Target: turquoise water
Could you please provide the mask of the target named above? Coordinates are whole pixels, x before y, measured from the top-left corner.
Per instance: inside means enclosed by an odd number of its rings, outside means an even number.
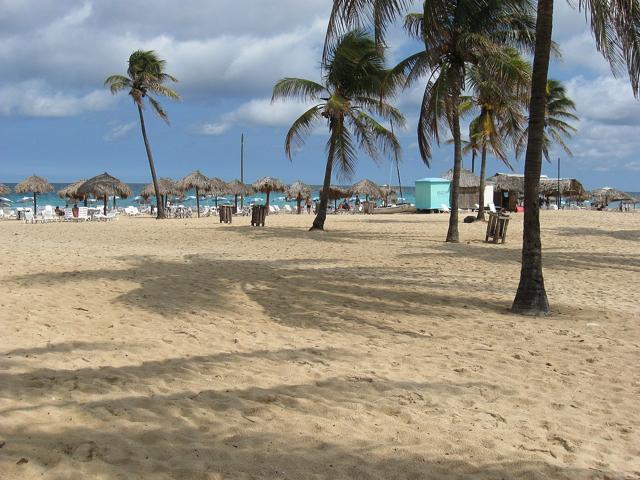
[[[68,183],[53,183],[55,191],[50,193],[38,195],[38,207],[48,205],[64,207],[67,201],[59,197],[56,192],[68,185]],[[21,207],[32,207],[33,201],[32,195],[11,193],[1,196],[12,201],[3,204],[12,208]],[[117,206],[125,207],[132,205],[140,206],[140,202],[135,199],[146,184],[138,183],[128,183],[134,195],[126,199],[116,199]],[[170,202],[189,206],[196,206],[195,191],[188,191],[182,200],[174,200],[170,198]],[[282,206],[285,204],[295,205],[295,201],[286,202],[283,193],[275,192],[270,193],[270,204]],[[267,200],[265,194],[256,193],[245,198],[245,204],[252,203],[263,203]],[[403,187],[403,194],[405,202],[414,203],[414,196],[415,192],[413,187]],[[218,204],[233,203],[235,198],[231,195],[222,197],[218,197]],[[215,205],[215,199],[211,197],[201,197],[200,205]],[[311,186],[313,198],[319,198],[320,185]],[[16,184],[5,184],[13,190]],[[102,204],[101,200],[89,203],[92,204]],[[110,201],[108,206],[112,206],[112,201]]]

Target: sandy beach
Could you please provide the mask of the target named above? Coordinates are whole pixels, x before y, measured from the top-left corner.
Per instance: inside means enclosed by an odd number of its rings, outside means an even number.
[[[108,223],[26,225],[15,221],[0,222],[1,281],[0,310],[0,479],[475,479],[640,479],[640,214],[578,211],[542,213],[545,279],[554,316],[543,318],[519,317],[508,312],[519,276],[522,217],[514,214],[506,245],[483,244],[485,224],[460,224],[461,244],[444,244],[447,215],[329,216],[326,233],[307,232],[312,216],[270,215],[265,229],[251,229],[248,218],[235,218],[233,225],[221,225],[213,218],[159,221],[149,218],[125,218]]]

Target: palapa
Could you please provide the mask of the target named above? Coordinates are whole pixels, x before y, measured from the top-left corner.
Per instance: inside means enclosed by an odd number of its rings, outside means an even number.
[[[197,170],[186,176],[182,179],[176,182],[176,188],[180,190],[185,191],[192,189],[195,189],[196,195],[197,212],[197,216],[200,217],[199,191],[206,191],[209,186],[209,179],[199,171]]]
[[[268,212],[270,193],[273,192],[284,192],[286,189],[286,185],[280,180],[276,178],[267,176],[261,178],[252,184],[253,189],[257,192],[266,193],[266,206]]]
[[[85,194],[81,194],[77,191],[84,183],[86,180],[83,179],[68,185],[62,189],[58,191],[58,195],[60,198],[72,200],[84,200],[86,207],[87,195]]]
[[[347,197],[351,195],[351,193],[349,189],[333,185],[329,185],[327,192],[327,200],[334,200],[334,213],[337,213],[337,202],[339,199]]]
[[[582,184],[576,179],[559,179],[542,178],[540,181],[540,194],[546,196],[558,196],[558,186],[560,190],[560,195],[568,197],[580,198],[584,196],[585,190]]]
[[[368,202],[369,198],[377,199],[381,199],[384,195],[382,189],[375,182],[365,179],[355,184],[350,188],[350,193],[360,195],[365,195],[365,198]]]
[[[125,183],[105,172],[86,181],[77,188],[77,193],[83,195],[93,195],[97,198],[103,198],[104,204],[104,213],[106,216],[107,210],[107,196],[114,196],[114,206],[115,204],[115,197],[127,198],[133,194],[129,186]]]
[[[18,184],[15,188],[16,193],[33,193],[33,207],[34,215],[37,211],[37,195],[50,192],[54,190],[54,187],[44,178],[33,175]]]
[[[498,173],[493,176],[487,179],[488,182],[494,183],[496,191],[504,191],[513,192],[519,194],[524,194],[524,175],[514,175],[508,174]]]
[[[238,196],[244,197],[249,195],[253,193],[253,191],[251,187],[243,183],[240,180],[236,179],[231,182],[227,184],[227,189],[226,193],[229,194],[234,195],[235,207],[237,212],[238,202]]]
[[[609,201],[629,201],[632,197],[628,194],[620,190],[609,187],[605,187],[591,191],[591,197],[596,201],[608,205]]]
[[[311,195],[311,188],[307,185],[300,181],[297,181],[287,187],[286,192],[287,197],[295,200],[297,204],[297,214],[301,214],[301,201],[308,199]]]
[[[224,195],[227,193],[228,187],[226,183],[222,179],[215,177],[209,178],[209,184],[206,191],[214,196],[214,202],[217,209],[218,203],[218,196]]]

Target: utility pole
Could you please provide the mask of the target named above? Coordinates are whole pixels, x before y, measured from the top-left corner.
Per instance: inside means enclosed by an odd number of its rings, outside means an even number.
[[[562,208],[561,207],[561,202],[560,183],[560,157],[558,157],[558,170],[557,189],[557,193],[558,193],[557,197],[558,205],[558,209]]]
[[[394,152],[396,167],[399,186],[400,199],[401,198],[402,198],[404,203],[404,199],[402,189],[400,174],[398,156],[397,157],[397,152]],[[390,122],[391,132],[393,136],[394,134],[393,122],[390,118]]]
[[[244,164],[243,166],[244,158],[244,135],[242,132],[241,136],[241,140],[240,171],[240,181],[244,186]],[[241,208],[242,210],[243,206],[244,195],[241,195]]]

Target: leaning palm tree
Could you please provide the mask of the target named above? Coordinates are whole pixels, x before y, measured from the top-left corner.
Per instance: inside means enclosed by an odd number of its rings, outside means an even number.
[[[487,154],[489,151],[511,168],[507,158],[506,143],[513,145],[521,137],[524,130],[525,117],[523,113],[527,106],[531,67],[515,50],[508,50],[504,56],[497,59],[501,63],[496,67],[482,62],[469,68],[468,75],[472,95],[465,98],[461,106],[461,111],[475,111],[479,114],[470,122],[470,145],[476,145],[481,152],[481,162],[477,220],[484,220],[484,196]]]
[[[335,166],[340,177],[348,178],[353,174],[357,159],[358,146],[376,161],[379,157],[379,151],[399,154],[400,146],[394,134],[379,123],[373,115],[392,121],[397,125],[404,125],[404,118],[398,110],[384,101],[384,94],[391,90],[386,83],[389,73],[385,68],[385,58],[372,39],[363,31],[355,30],[345,34],[332,46],[322,66],[324,75],[322,84],[298,78],[286,78],[278,81],[273,90],[272,101],[291,97],[315,103],[295,121],[286,135],[285,150],[290,159],[293,144],[301,145],[315,123],[324,118],[329,129],[328,152],[322,191],[320,193],[320,203],[311,230],[323,230],[327,212],[328,193]]]
[[[564,150],[567,155],[572,156],[572,152],[565,142],[565,138],[569,138],[578,130],[568,122],[572,120],[576,121],[580,119],[573,113],[576,108],[575,104],[571,98],[567,96],[565,87],[560,81],[553,79],[547,80],[545,119],[545,127],[543,133],[543,139],[542,152],[545,159],[550,162],[550,154],[549,149],[552,143],[557,143]],[[528,136],[528,127],[522,131],[517,141],[516,148],[516,155],[519,156],[525,150]]]
[[[164,84],[169,81],[177,82],[176,78],[164,72],[166,61],[160,59],[154,51],[146,51],[138,50],[131,54],[128,64],[127,76],[121,75],[112,75],[105,80],[105,86],[109,87],[112,94],[116,94],[120,91],[127,90],[137,107],[139,115],[141,129],[148,159],[157,203],[157,218],[165,218],[164,208],[156,175],[155,167],[150,145],[147,136],[143,112],[145,96],[147,98],[153,109],[160,117],[168,123],[168,115],[160,104],[151,94],[163,96],[176,100],[180,99],[179,94]]]
[[[424,42],[425,50],[404,59],[395,70],[405,73],[409,85],[426,74],[430,75],[425,89],[418,126],[418,143],[423,160],[428,163],[431,157],[431,142],[439,143],[440,132],[445,124],[452,133],[454,146],[454,164],[451,191],[451,210],[446,242],[458,242],[458,198],[462,160],[462,141],[460,129],[460,108],[462,90],[469,80],[468,72],[471,67],[481,65],[495,75],[501,77],[513,46],[523,49],[531,48],[533,44],[533,23],[530,13],[529,3],[525,0],[487,0],[480,2],[473,0],[463,0],[456,2],[424,2],[424,13],[408,14],[405,19],[405,27],[412,36]]]

